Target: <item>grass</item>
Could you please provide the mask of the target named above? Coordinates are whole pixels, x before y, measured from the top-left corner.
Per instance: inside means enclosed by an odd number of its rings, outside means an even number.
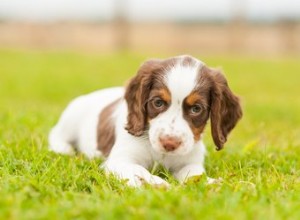
[[[279,59],[258,59],[238,57],[204,57],[203,60],[211,66],[222,66],[232,88],[243,99],[244,117],[232,134],[224,150],[216,153],[207,127],[205,139],[209,153],[206,161],[207,175],[213,177],[223,177],[224,184],[207,186],[201,181],[181,186],[167,173],[165,178],[173,184],[169,191],[146,187],[142,189],[131,189],[112,177],[106,178],[98,167],[101,161],[97,160],[89,161],[81,155],[70,157],[58,155],[47,151],[47,133],[69,100],[78,95],[108,86],[121,85],[134,74],[138,66],[147,56],[131,54],[89,55],[67,52],[43,52],[0,50],[0,219],[186,219],[300,219],[300,103],[299,95],[300,65],[299,60],[291,58]],[[156,170],[156,174],[165,175],[161,170]]]

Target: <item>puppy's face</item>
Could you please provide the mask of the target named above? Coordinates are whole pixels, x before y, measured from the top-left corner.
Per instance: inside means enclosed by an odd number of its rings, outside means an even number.
[[[201,74],[198,69],[201,64],[190,66],[179,63],[171,67],[165,71],[161,82],[156,82],[151,90],[149,94],[149,98],[146,103],[146,107],[149,125],[149,138],[153,148],[160,153],[179,154],[186,154],[191,150],[195,142],[199,140],[209,116],[209,93],[208,88],[196,88]]]
[[[163,60],[152,60],[145,63],[140,69],[136,77],[132,80],[127,89],[125,97],[128,104],[128,123],[126,128],[132,135],[139,136],[144,134],[148,131],[149,139],[154,150],[159,153],[175,155],[183,155],[189,153],[200,139],[209,116],[211,116],[213,137],[218,149],[221,149],[226,140],[226,136],[236,123],[241,116],[241,109],[237,98],[231,92],[228,87],[225,79],[221,73],[212,70],[206,67],[203,63],[196,59],[188,56],[184,56]]]

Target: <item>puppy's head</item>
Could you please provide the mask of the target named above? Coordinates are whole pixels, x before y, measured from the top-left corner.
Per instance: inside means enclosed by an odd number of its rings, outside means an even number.
[[[221,72],[210,68],[200,61],[190,56],[181,56],[163,60],[150,60],[144,63],[139,69],[137,74],[130,82],[126,90],[125,96],[128,106],[128,121],[126,127],[129,133],[135,136],[140,136],[148,133],[151,144],[155,151],[168,154],[183,155],[191,151],[195,143],[201,139],[201,135],[210,116],[211,122],[212,136],[215,144],[218,150],[222,149],[228,135],[242,115],[242,111],[239,103],[239,99],[233,94],[229,88],[225,78]]]

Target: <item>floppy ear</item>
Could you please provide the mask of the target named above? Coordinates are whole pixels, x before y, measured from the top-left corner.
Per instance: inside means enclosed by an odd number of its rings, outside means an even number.
[[[235,126],[238,121],[242,116],[242,110],[240,104],[239,98],[233,94],[229,87],[226,79],[222,73],[218,70],[211,69],[212,68],[203,67],[205,72],[209,72],[212,80],[211,101],[211,110],[210,114],[211,120],[211,130],[213,139],[217,150],[222,150],[223,146],[227,140],[227,137],[230,132]]]
[[[154,74],[160,67],[160,60],[149,60],[143,64],[139,69],[136,76],[132,78],[128,85],[126,89],[125,95],[125,99],[127,103],[128,107],[127,124],[125,128],[129,133],[135,136],[141,136],[145,129],[147,122],[147,114],[145,105],[149,96],[150,91],[152,87]]]

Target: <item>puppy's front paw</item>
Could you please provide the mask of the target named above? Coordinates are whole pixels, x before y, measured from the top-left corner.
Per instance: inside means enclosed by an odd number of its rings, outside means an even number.
[[[153,175],[143,175],[137,174],[132,177],[128,178],[127,184],[130,186],[134,187],[138,187],[150,185],[156,188],[161,188],[166,189],[170,186],[168,182],[157,176]]]
[[[207,183],[208,185],[213,184],[222,184],[223,180],[221,177],[217,178],[216,179],[207,177]]]
[[[224,180],[220,177],[216,179],[208,177],[207,178],[205,174],[201,175],[198,175],[192,176],[188,178],[186,178],[188,179],[184,182],[188,184],[193,183],[198,183],[203,181],[204,183],[208,185],[215,184],[221,184],[223,181]]]
[[[127,164],[117,165],[117,166],[106,163],[102,166],[108,174],[111,173],[113,174],[120,179],[126,180],[127,181],[127,185],[134,187],[140,187],[144,185],[149,185],[153,186],[157,188],[167,188],[170,186],[169,185],[166,181],[159,177],[154,175],[151,175],[148,170],[141,166],[136,164]]]
[[[161,188],[168,189],[170,186],[170,184],[161,178],[157,176],[153,175],[151,175],[149,181],[148,179],[148,184],[149,184],[155,187],[156,188]]]

